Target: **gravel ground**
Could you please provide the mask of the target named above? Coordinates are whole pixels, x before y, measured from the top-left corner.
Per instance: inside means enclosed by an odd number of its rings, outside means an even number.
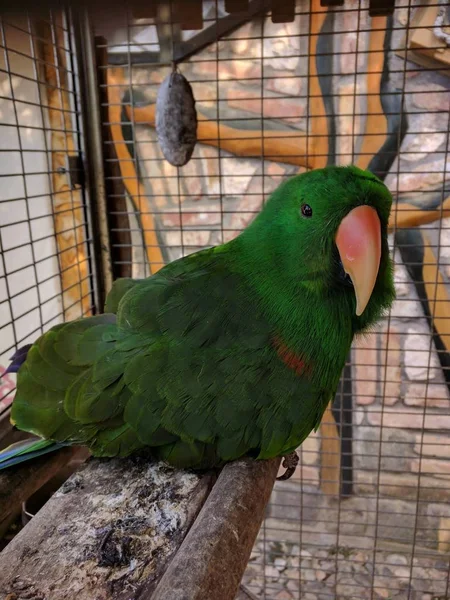
[[[374,553],[345,547],[333,546],[326,548],[304,547],[294,544],[276,542],[265,542],[261,540],[256,544],[250,559],[243,583],[253,595],[266,600],[375,600],[379,599],[392,600],[450,600],[449,561],[440,557],[424,558],[397,553],[381,552]]]

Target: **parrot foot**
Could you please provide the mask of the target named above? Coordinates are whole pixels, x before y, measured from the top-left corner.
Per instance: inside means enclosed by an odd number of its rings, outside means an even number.
[[[276,478],[278,481],[282,481],[290,479],[294,473],[299,461],[299,455],[295,451],[285,456],[282,465],[286,470],[284,474]]]

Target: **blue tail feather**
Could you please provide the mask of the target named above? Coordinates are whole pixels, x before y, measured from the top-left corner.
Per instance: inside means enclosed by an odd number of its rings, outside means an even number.
[[[29,439],[12,444],[0,452],[0,470],[2,470],[12,466],[38,457],[45,454],[56,451],[65,445],[48,440],[44,440],[40,438],[35,437],[30,439]]]

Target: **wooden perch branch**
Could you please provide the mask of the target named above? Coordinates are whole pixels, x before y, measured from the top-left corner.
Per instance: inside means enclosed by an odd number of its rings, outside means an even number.
[[[0,598],[34,597],[56,600],[106,598],[113,600],[201,599],[234,600],[275,480],[280,460],[262,461],[242,460],[226,466],[216,481],[213,473],[201,474],[177,470],[136,457],[128,459],[91,460],[69,479],[0,555]]]
[[[151,600],[201,600],[212,597],[218,600],[233,600],[236,594],[264,515],[265,508],[270,496],[280,462],[279,458],[268,461],[241,460],[230,464],[225,467],[193,526],[161,580]]]

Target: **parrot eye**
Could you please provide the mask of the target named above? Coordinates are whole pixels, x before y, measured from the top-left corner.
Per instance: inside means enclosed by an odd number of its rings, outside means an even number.
[[[307,204],[302,204],[301,207],[301,213],[303,217],[308,218],[312,217],[312,208]]]

